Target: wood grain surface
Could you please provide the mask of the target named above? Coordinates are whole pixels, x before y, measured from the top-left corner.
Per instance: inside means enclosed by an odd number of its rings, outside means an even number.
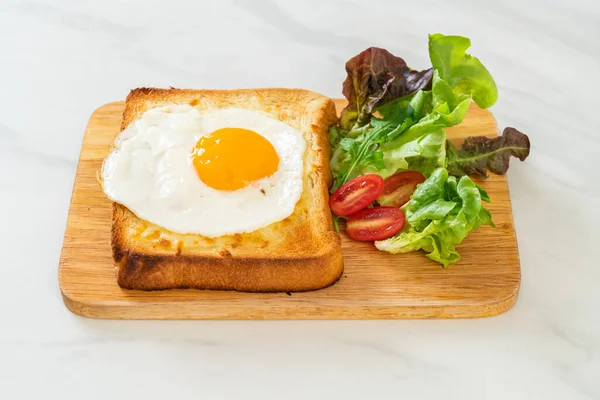
[[[259,294],[221,291],[175,290],[151,292],[123,290],[117,285],[110,247],[111,202],[102,194],[96,175],[120,126],[124,102],[116,102],[102,106],[93,113],[84,136],[72,197],[59,267],[59,283],[64,302],[72,312],[86,317],[121,319],[356,319],[427,318],[465,318],[491,316],[508,310],[516,300],[520,284],[520,265],[507,182],[504,176],[494,176],[479,182],[488,192],[493,202],[488,205],[497,228],[483,227],[472,233],[458,248],[462,259],[445,270],[419,252],[393,255],[378,251],[371,243],[354,242],[342,235],[345,270],[339,282],[328,288],[312,292]],[[497,135],[496,123],[491,113],[473,104],[462,124],[448,130],[448,137],[455,140],[474,135]],[[339,110],[344,107],[345,100],[335,100]]]

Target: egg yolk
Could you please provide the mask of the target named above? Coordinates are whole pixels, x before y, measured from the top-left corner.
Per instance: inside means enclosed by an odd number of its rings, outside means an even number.
[[[279,158],[272,144],[264,137],[253,131],[240,128],[222,128],[200,138],[192,151],[192,163],[200,179],[207,185],[218,190],[232,191],[243,188],[260,179],[270,176],[278,170]]]

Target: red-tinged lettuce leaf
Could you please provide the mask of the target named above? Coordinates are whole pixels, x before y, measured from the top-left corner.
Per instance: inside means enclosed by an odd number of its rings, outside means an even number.
[[[406,96],[428,87],[431,81],[433,73],[432,69],[421,71],[411,70],[403,59],[393,55],[385,49],[371,47],[352,58],[346,63],[347,77],[343,84],[343,93],[350,104],[341,112],[340,126],[347,130],[364,125],[369,121],[372,112],[379,106],[398,98]]]
[[[514,128],[508,127],[504,129],[502,136],[494,138],[488,138],[483,136],[467,138],[458,150],[451,142],[447,142],[447,168],[450,175],[459,176],[467,175],[474,176],[487,177],[487,169],[493,173],[502,175],[506,173],[509,167],[510,158],[515,157],[523,161],[528,157],[530,150],[530,142],[528,136]]]

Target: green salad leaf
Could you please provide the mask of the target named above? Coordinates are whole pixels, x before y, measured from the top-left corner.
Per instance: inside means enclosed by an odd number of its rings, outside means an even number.
[[[483,225],[493,225],[491,213],[482,206],[482,193],[489,199],[486,193],[476,185],[467,175],[458,179],[453,176],[449,176],[447,170],[442,167],[433,172],[427,180],[418,186],[411,199],[404,207],[407,219],[407,225],[401,233],[389,239],[374,242],[378,249],[392,253],[404,253],[417,250],[424,250],[429,258],[440,263],[445,267],[459,260],[460,256],[455,247],[461,243],[469,232]]]
[[[437,168],[445,166],[446,158],[446,134],[444,128],[459,124],[464,119],[470,104],[470,96],[463,94],[455,94],[448,84],[440,78],[436,70],[433,77],[432,92],[423,92],[419,98],[420,102],[426,103],[418,108],[420,114],[413,114],[412,117],[417,116],[415,123],[407,129],[402,130],[401,134],[392,135],[380,146],[380,150],[383,154],[383,160],[386,167],[380,174],[385,177],[392,175],[397,171],[409,169],[418,171],[427,175]],[[365,173],[370,170],[366,169],[358,173]],[[425,109],[428,113],[423,115]],[[411,117],[410,122],[414,121]]]
[[[515,157],[523,161],[528,157],[530,150],[530,146],[529,137],[514,128],[506,127],[501,136],[493,138],[482,137],[468,137],[458,149],[449,141],[447,145],[447,167],[451,175],[459,176],[466,175],[473,175],[483,177],[487,177],[487,170],[497,174],[505,174],[509,167],[510,158]]]
[[[438,71],[440,77],[450,85],[456,93],[463,93],[472,95],[474,101],[482,108],[487,108],[492,106],[497,101],[498,91],[495,83],[490,73],[477,58],[470,55],[465,51],[471,46],[471,41],[467,38],[459,36],[447,36],[440,34],[429,34],[429,54],[434,70]]]

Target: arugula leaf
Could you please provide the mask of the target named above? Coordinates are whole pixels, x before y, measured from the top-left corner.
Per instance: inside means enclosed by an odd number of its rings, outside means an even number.
[[[350,154],[352,157],[356,157],[356,156],[358,152],[358,146],[357,141],[351,138],[345,138],[340,141],[340,147]]]
[[[370,167],[377,169],[381,169],[385,168],[383,153],[377,150],[378,145],[384,138],[387,131],[385,127],[377,129],[372,129],[355,138],[346,137],[342,139],[333,154],[330,163],[332,171],[336,177],[334,184],[331,188],[332,192],[344,183],[355,176],[361,168]]]
[[[447,143],[446,151],[448,160],[447,165],[450,174],[455,176],[472,175],[483,177],[487,177],[487,170],[497,174],[505,174],[508,170],[511,156],[523,161],[528,157],[530,150],[530,146],[529,137],[514,128],[508,127],[504,129],[502,136],[492,138],[488,138],[483,136],[467,138],[458,150],[451,142]]]
[[[440,77],[450,85],[455,93],[472,95],[474,101],[482,108],[487,108],[493,105],[497,101],[498,91],[495,83],[490,73],[477,58],[470,55],[465,51],[471,46],[471,41],[467,38],[459,36],[447,36],[440,34],[429,34],[429,51],[430,57],[433,67],[440,75]]]
[[[368,123],[372,113],[377,106],[408,95],[427,87],[431,80],[432,74],[432,69],[421,71],[411,70],[403,59],[395,56],[384,49],[372,47],[365,50],[349,60],[346,64],[347,77],[343,84],[343,93],[348,101],[347,107],[341,112],[340,125],[343,129],[350,130],[364,125]]]
[[[424,250],[429,258],[440,263],[445,267],[459,260],[460,256],[455,247],[462,242],[469,232],[484,224],[493,226],[490,212],[482,206],[482,189],[473,183],[469,177],[464,176],[459,179],[448,175],[448,171],[442,167],[433,172],[429,178],[417,187],[409,202],[404,206],[407,218],[407,227],[399,234],[389,239],[375,242],[377,249],[393,253],[403,253],[419,250]]]

